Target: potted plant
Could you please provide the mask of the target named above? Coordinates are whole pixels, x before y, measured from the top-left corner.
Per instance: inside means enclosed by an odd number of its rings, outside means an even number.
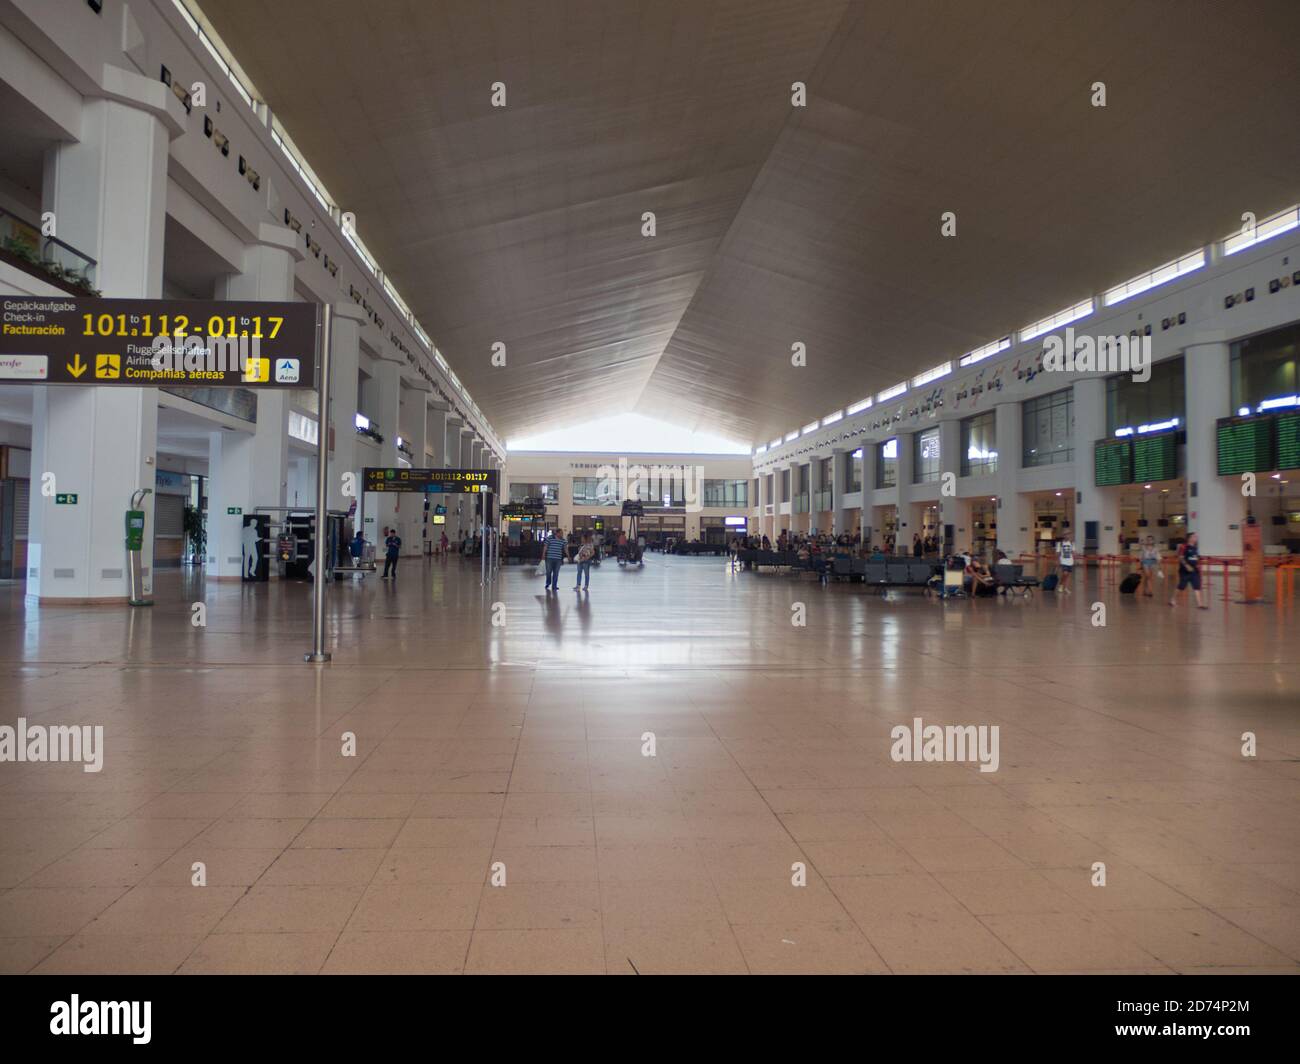
[[[191,564],[203,565],[206,555],[206,529],[203,515],[201,511],[191,506],[185,506],[183,513],[183,529],[188,541],[191,555]]]

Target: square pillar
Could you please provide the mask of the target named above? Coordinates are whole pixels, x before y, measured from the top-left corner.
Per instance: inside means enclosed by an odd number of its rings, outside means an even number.
[[[1013,558],[1032,549],[1032,517],[1028,497],[1017,491],[1023,448],[1023,417],[1020,402],[1000,403],[995,409],[995,435],[998,454],[998,468],[996,476],[998,498],[996,540],[997,547]]]
[[[26,592],[29,601],[126,602],[128,595],[124,516],[136,489],[150,489],[140,508],[146,513],[142,562],[144,591],[152,591],[157,437],[157,389],[80,386],[33,388],[32,471]],[[51,146],[45,157],[42,209],[54,212],[57,235],[97,261],[96,283],[106,297],[161,297],[169,126],[155,113],[118,100],[88,99],[82,106],[80,140]],[[58,505],[54,493],[76,493],[77,505]],[[47,474],[53,477],[51,494],[40,489]]]
[[[1095,442],[1107,435],[1105,379],[1098,377],[1090,377],[1074,381],[1072,386],[1075,427],[1073,447],[1076,476],[1076,495],[1075,520],[1068,531],[1077,551],[1082,552],[1089,547],[1088,530],[1090,522],[1097,529],[1096,553],[1118,554],[1120,525],[1120,489],[1116,487],[1099,487],[1095,485]]]
[[[1216,419],[1231,416],[1230,347],[1222,338],[1198,336],[1184,351],[1186,422],[1186,439],[1188,531],[1197,533],[1199,550],[1205,556],[1240,556],[1242,552],[1241,525],[1245,522],[1246,504],[1240,477],[1218,477]]]

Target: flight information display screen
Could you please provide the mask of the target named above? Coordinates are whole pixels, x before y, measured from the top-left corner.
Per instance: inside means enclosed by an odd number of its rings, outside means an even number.
[[[1171,480],[1178,476],[1177,448],[1177,432],[1167,432],[1156,434],[1135,436],[1132,440],[1132,472],[1134,481],[1143,483],[1155,481]]]
[[[364,490],[374,492],[415,492],[435,494],[461,494],[496,493],[498,489],[498,470],[415,468],[385,468],[365,467],[363,479]]]
[[[1274,469],[1276,428],[1276,419],[1272,416],[1256,417],[1232,417],[1219,419],[1216,424],[1217,446],[1217,471],[1219,476],[1236,475],[1247,472],[1265,472]]]
[[[1276,427],[1277,469],[1282,470],[1300,469],[1300,411],[1293,410],[1278,414],[1275,419]]]
[[[1094,454],[1095,486],[1113,486],[1131,483],[1133,479],[1133,463],[1131,442],[1127,439],[1107,439],[1096,441]]]

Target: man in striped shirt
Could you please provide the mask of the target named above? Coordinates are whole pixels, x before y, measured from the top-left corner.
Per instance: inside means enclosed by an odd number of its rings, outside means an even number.
[[[546,590],[558,590],[559,572],[563,561],[565,549],[565,541],[560,529],[554,529],[546,541],[544,549],[546,584]]]

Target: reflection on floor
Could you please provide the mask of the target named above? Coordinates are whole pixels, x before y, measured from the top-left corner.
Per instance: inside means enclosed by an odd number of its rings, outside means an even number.
[[[160,578],[155,609],[24,609],[20,586],[0,591],[0,655],[7,725],[102,725],[104,769],[90,774],[80,764],[0,763],[0,969],[13,972],[563,972],[1296,971],[1300,955],[1300,703],[1294,614],[1215,601],[1206,613],[1084,586],[1071,598],[934,602],[767,574],[732,573],[718,560],[651,557],[643,571],[601,566],[587,596],[571,591],[572,569],[549,598],[531,569],[509,569],[484,590],[475,564],[404,559],[396,587],[373,578],[330,588],[335,661],[322,669],[300,664],[308,642],[308,587],[208,585],[174,573]],[[892,760],[893,727],[926,724],[998,728],[999,765]],[[1242,756],[1244,732],[1256,735],[1257,757]],[[199,598],[207,604],[206,628],[191,624]],[[1105,627],[1092,624],[1094,599],[1107,606]]]

